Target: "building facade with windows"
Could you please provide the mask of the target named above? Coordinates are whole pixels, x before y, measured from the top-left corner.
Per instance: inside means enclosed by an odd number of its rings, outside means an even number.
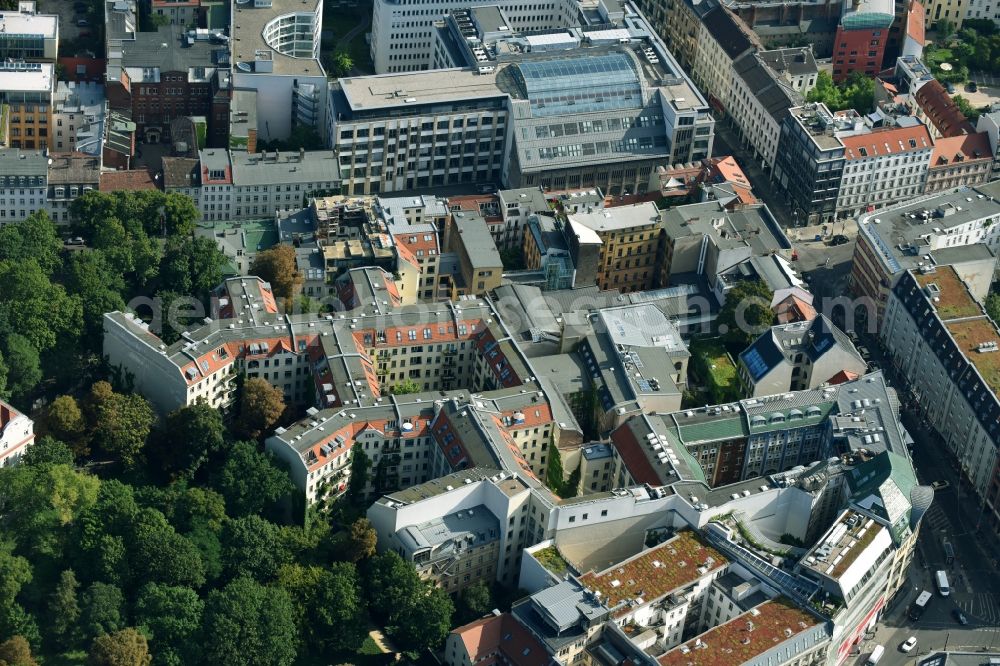
[[[48,158],[44,152],[25,151],[15,148],[0,149],[0,225],[22,220],[36,211],[43,210],[46,206],[48,178]]]
[[[12,148],[23,148],[29,150],[50,149],[53,107],[53,94],[56,84],[53,64],[7,60],[0,62],[0,104],[4,109],[2,121],[6,126],[0,145]]]
[[[25,452],[34,442],[33,421],[5,402],[0,401],[0,467],[16,465]]]
[[[55,14],[41,14],[37,12],[37,4],[32,0],[20,0],[17,4],[17,10],[0,11],[0,60],[55,62],[58,54],[59,38],[59,16]]]
[[[870,77],[881,71],[889,34],[896,12],[893,0],[862,0],[854,3],[842,2],[843,13],[840,19],[834,40],[833,67],[833,78],[835,82],[841,82],[847,79],[852,73],[857,72]]]
[[[838,123],[846,124],[846,120],[839,120],[823,103],[812,103],[792,108],[782,122],[773,178],[780,189],[784,190],[796,220],[804,220],[811,224],[832,221],[835,216],[845,162],[845,150],[843,144],[834,136]]]
[[[923,194],[934,144],[926,126],[920,123],[913,126],[884,128],[846,134],[840,140],[844,148],[845,161],[837,204],[838,215],[852,217]]]

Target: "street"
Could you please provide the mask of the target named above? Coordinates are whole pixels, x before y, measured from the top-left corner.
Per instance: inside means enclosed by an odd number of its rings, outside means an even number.
[[[886,652],[879,664],[892,665],[914,664],[927,653],[944,649],[961,650],[1000,650],[1000,581],[997,577],[997,543],[985,542],[992,537],[987,533],[978,534],[979,507],[959,480],[959,475],[941,441],[907,406],[907,397],[900,392],[902,422],[914,440],[912,456],[919,483],[926,485],[943,481],[948,485],[936,491],[933,504],[923,518],[915,556],[909,572],[909,580],[889,605],[872,639],[865,642],[856,663],[862,664],[876,644],[884,645]],[[871,350],[874,360],[884,368],[892,385],[900,391],[900,382],[893,376],[891,363],[882,356],[877,340],[862,333],[862,343]],[[923,589],[934,595],[923,615],[916,623],[907,617],[909,607]],[[933,573],[940,569],[946,570],[951,588],[950,596],[942,598],[936,587]],[[907,655],[899,650],[899,645],[911,636],[918,637],[917,647]],[[970,625],[962,627],[952,614],[957,607],[966,615]],[[953,564],[946,563],[945,542],[952,544],[955,557]]]
[[[794,225],[794,221],[783,198],[772,185],[768,176],[761,170],[759,161],[755,159],[750,151],[744,148],[735,131],[725,120],[721,120],[716,123],[712,154],[715,157],[733,156],[750,182],[755,196],[768,206],[775,218],[784,229]]]

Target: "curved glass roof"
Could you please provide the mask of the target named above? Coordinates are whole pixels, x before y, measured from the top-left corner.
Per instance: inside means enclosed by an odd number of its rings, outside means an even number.
[[[524,88],[534,116],[546,116],[608,110],[642,108],[642,88],[638,73],[631,58],[622,52],[603,55],[518,63],[511,68],[516,70],[518,81]]]

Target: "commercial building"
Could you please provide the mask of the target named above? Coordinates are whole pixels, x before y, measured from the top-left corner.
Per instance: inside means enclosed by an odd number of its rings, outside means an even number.
[[[597,188],[610,195],[644,192],[656,165],[700,160],[711,153],[714,125],[707,103],[633,7],[625,5],[614,27],[571,27],[563,32],[541,35],[489,30],[451,20],[445,27],[457,34],[456,54],[447,63],[460,68],[341,80],[331,87],[329,130],[340,152],[342,180],[347,193],[378,193],[448,184],[498,181],[510,189],[537,187],[555,191]]]
[[[52,125],[52,95],[55,88],[54,64],[5,60],[0,63],[0,107],[2,111],[0,121],[5,125],[3,135],[0,139],[0,146],[30,150],[50,148],[50,129]]]
[[[44,152],[25,151],[15,148],[0,149],[0,225],[22,220],[31,214],[46,207],[48,175],[48,159]]]
[[[816,388],[830,381],[840,374],[855,378],[864,374],[868,367],[849,338],[823,314],[809,321],[797,322],[775,326],[763,334],[739,356],[739,375],[750,396],[759,397],[799,390]]]
[[[19,0],[17,10],[5,11],[0,12],[0,61],[9,61],[55,62],[58,54],[59,36],[59,16],[54,14],[38,14],[36,2],[30,0]]]
[[[148,0],[150,7],[151,14],[164,17],[172,25],[188,27],[197,27],[201,11],[201,0]]]
[[[0,401],[0,467],[16,465],[25,452],[34,442],[33,422],[26,416],[7,403]]]
[[[890,29],[894,21],[895,11],[893,0],[861,0],[852,3],[842,2],[842,12],[834,40],[833,65],[833,78],[835,82],[845,81],[854,71],[870,77],[881,71]]]
[[[548,31],[575,25],[580,7],[576,0],[555,0],[537,5],[526,5],[508,0],[491,0],[483,2],[470,2],[466,0],[438,0],[415,9],[408,8],[399,0],[376,0],[373,7],[370,49],[375,70],[377,74],[424,71],[432,68],[435,43],[436,22],[444,20],[450,12],[485,5],[491,8],[490,13],[494,16],[501,12],[510,29],[521,32]],[[615,1],[597,5],[607,13],[622,10]]]
[[[170,139],[170,126],[174,119],[186,116],[204,116],[207,120],[207,142],[213,146],[224,146],[228,131],[231,84],[227,38],[221,31],[187,30],[181,25],[162,25],[154,32],[138,31],[134,0],[105,1],[106,36],[108,56],[105,80],[107,98],[111,109],[126,112],[135,125],[138,136],[149,143],[157,143],[164,139]]]
[[[845,162],[845,150],[843,145],[834,135],[839,122],[847,125],[848,121],[835,117],[823,103],[809,103],[789,110],[782,123],[773,177],[777,185],[786,192],[794,217],[812,224],[832,221],[836,213],[838,199]]]
[[[287,139],[294,126],[301,125],[315,128],[322,139],[326,140],[327,77],[320,59],[323,0],[240,0],[232,4],[231,54],[232,64],[232,86],[235,91],[255,91],[256,139],[266,141]],[[228,114],[224,122],[229,126]]]
[[[991,284],[996,260],[995,253],[1000,246],[1000,231],[994,222],[1000,221],[1000,202],[994,200],[997,194],[992,185],[976,188],[957,188],[861,216],[857,224],[859,229],[850,278],[851,290],[855,296],[868,299],[875,321],[882,322],[890,291],[898,278],[907,270],[931,266],[951,265],[956,269],[977,299],[984,300]]]
[[[1000,441],[1000,402],[998,398],[997,367],[1000,332],[954,267],[930,265],[906,271],[895,283],[888,301],[880,338],[914,398],[921,417],[940,437],[959,465],[962,477],[969,482],[987,514],[990,526],[995,532],[1000,526],[997,473],[997,448]]]

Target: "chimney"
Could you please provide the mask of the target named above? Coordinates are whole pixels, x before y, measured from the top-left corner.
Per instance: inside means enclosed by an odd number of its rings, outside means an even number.
[[[304,161],[305,157],[305,148],[301,146],[299,153],[299,160],[300,162]]]

